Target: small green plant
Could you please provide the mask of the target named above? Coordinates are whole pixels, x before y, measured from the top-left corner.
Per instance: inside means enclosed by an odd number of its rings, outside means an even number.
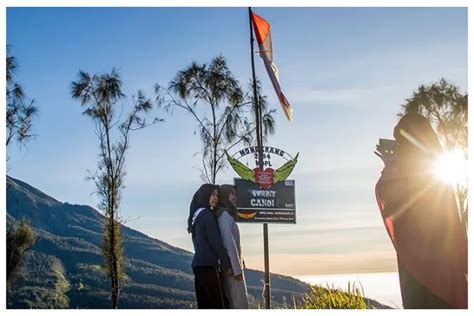
[[[294,302],[295,308],[304,309],[367,309],[372,308],[367,303],[363,296],[363,292],[353,284],[348,283],[348,287],[347,291],[327,285],[327,287],[311,286],[311,291],[304,296],[300,302]]]
[[[22,272],[22,268],[25,255],[33,246],[36,240],[34,232],[30,223],[24,220],[18,222],[14,221],[8,229],[6,238],[7,254],[7,287],[10,288]]]

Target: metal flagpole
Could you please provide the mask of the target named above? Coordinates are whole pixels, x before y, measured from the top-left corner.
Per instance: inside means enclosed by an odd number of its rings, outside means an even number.
[[[255,111],[256,126],[257,140],[257,145],[259,168],[264,169],[263,160],[263,149],[262,145],[263,141],[262,124],[262,117],[261,108],[259,103],[257,91],[255,71],[254,54],[254,42],[252,20],[252,11],[250,6],[248,9],[249,14],[250,34],[250,44],[251,48],[250,52],[251,56],[252,76],[253,80],[253,88]],[[265,267],[264,291],[265,305],[266,309],[270,309],[271,302],[269,262],[268,232],[268,224],[264,222],[263,227],[264,249],[264,269]]]

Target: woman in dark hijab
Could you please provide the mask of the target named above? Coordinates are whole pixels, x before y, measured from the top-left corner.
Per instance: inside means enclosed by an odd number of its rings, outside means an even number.
[[[189,214],[187,223],[188,223],[187,229],[188,233],[191,233],[192,231],[192,218],[194,214],[194,213],[197,209],[196,205],[199,192],[199,190],[195,192],[191,201],[190,206]]]
[[[218,186],[210,184],[203,184],[194,195],[191,204],[188,229],[192,235],[192,239],[195,252],[192,262],[193,271],[195,276],[195,287],[198,309],[219,309],[226,308],[228,304],[223,292],[221,277],[221,271],[225,271],[228,275],[230,271],[230,263],[221,239],[216,220],[212,213],[216,208],[218,201]]]
[[[394,136],[398,146],[393,157],[382,157],[385,163],[385,167],[379,180],[376,185],[376,198],[388,233],[396,250],[397,256],[401,291],[404,308],[467,308],[467,241],[457,208],[452,188],[434,177],[433,163],[443,152],[437,136],[426,118],[416,112],[403,116],[394,130]]]
[[[235,309],[249,309],[242,255],[240,240],[240,233],[236,222],[237,212],[236,208],[237,200],[236,188],[232,185],[221,185],[219,188],[219,195],[220,197],[218,206],[219,208],[216,214],[218,220],[218,224],[224,246],[230,259],[232,270],[232,275],[224,276],[223,281],[225,294],[229,301],[230,308]]]

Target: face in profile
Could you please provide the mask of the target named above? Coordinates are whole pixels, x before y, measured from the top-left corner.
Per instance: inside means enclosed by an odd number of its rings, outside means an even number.
[[[237,199],[236,190],[234,189],[230,192],[229,197],[229,201],[232,205],[236,206],[237,204]]]
[[[211,208],[215,208],[217,206],[218,200],[218,191],[216,188],[212,193],[209,200],[209,204]]]

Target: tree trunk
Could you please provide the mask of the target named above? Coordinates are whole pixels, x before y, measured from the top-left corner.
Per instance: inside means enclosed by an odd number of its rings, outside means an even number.
[[[217,164],[217,143],[218,142],[214,141],[213,156],[213,167],[212,172],[213,170],[212,179],[212,184],[215,184],[216,182]]]
[[[120,288],[119,285],[119,278],[120,278],[118,265],[119,255],[116,253],[119,246],[119,237],[116,231],[115,222],[116,224],[115,217],[116,212],[115,205],[115,199],[116,195],[115,184],[115,179],[112,178],[111,184],[110,209],[110,232],[111,262],[112,296],[112,300],[113,308],[116,309],[118,308],[119,293]]]
[[[212,184],[215,184],[216,180],[217,166],[217,151],[218,141],[217,136],[218,138],[217,131],[217,125],[216,119],[215,108],[214,103],[211,103],[212,112],[213,118],[213,151],[212,172]]]
[[[111,259],[111,271],[112,293],[112,304],[114,309],[117,309],[118,305],[119,293],[118,274],[117,263],[117,257],[115,251],[116,242],[115,231],[115,224],[114,219],[112,214],[111,219],[109,224],[110,226],[110,234],[111,234],[110,238],[111,256],[110,261]]]

